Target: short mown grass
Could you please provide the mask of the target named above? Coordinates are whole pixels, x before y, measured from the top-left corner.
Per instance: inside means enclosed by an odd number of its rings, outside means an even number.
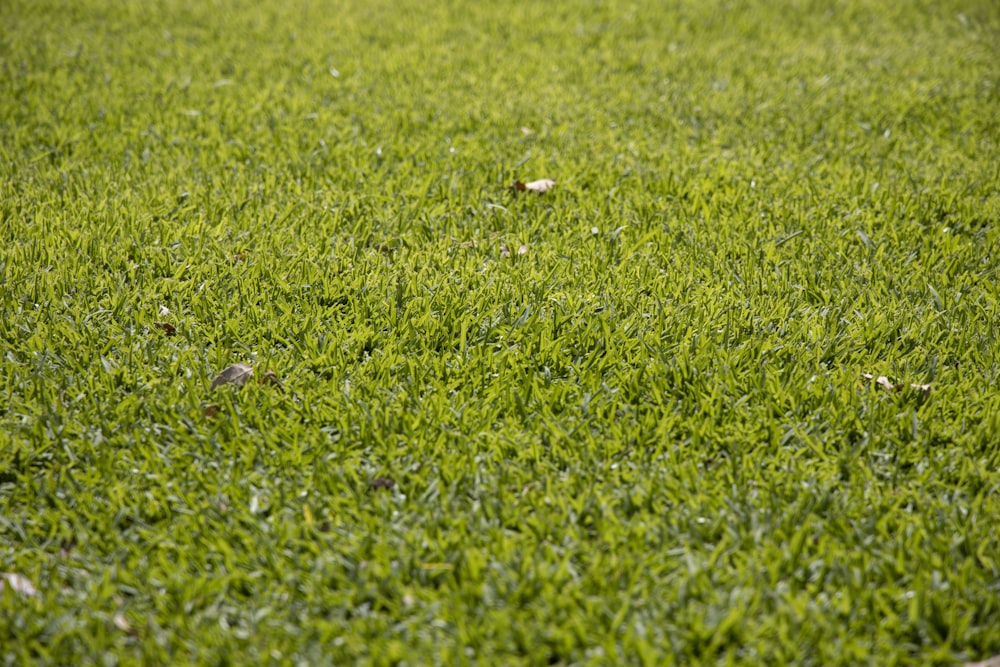
[[[528,664],[955,665],[1000,653],[1000,287],[1000,7],[988,0],[882,2],[877,0],[482,3],[465,0],[213,1],[10,0],[0,5],[0,568],[0,654],[5,664]],[[252,381],[210,388],[213,378],[236,362],[254,367]],[[510,191],[511,183],[546,178],[558,182],[546,195]]]

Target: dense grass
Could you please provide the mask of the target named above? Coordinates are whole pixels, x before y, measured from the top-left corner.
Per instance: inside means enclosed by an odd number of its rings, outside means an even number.
[[[0,231],[2,375],[0,379],[0,570],[28,577],[38,595],[0,591],[0,651],[6,663],[651,664],[951,665],[1000,653],[1000,371],[998,265],[1000,202],[1000,8],[991,0],[885,1],[479,3],[459,0],[353,0],[330,2],[7,0],[0,10]],[[220,370],[242,361],[282,382],[209,387]],[[506,186],[548,176],[558,183],[546,196],[514,195]],[[889,391],[861,377],[864,373],[932,388]]]

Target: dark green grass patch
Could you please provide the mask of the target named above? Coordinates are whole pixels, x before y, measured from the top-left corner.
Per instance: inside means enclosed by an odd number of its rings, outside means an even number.
[[[0,591],[0,654],[6,664],[649,664],[954,665],[1000,653],[1000,445],[998,239],[1000,164],[1000,12],[992,2],[590,2],[489,4],[455,1],[61,3],[12,1],[0,6],[0,544],[0,571],[9,575]],[[254,369],[245,384],[211,382],[236,362]],[[556,179],[545,195],[510,190],[513,182]]]

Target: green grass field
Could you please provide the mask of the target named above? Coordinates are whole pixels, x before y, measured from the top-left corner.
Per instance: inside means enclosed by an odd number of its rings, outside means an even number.
[[[0,556],[0,652],[4,664],[700,665],[959,665],[1000,653],[1000,6],[992,0],[883,0],[475,2],[471,0],[205,1],[7,0],[0,4]],[[212,381],[238,362],[254,370],[244,383]],[[555,179],[549,193],[513,192],[513,182]]]

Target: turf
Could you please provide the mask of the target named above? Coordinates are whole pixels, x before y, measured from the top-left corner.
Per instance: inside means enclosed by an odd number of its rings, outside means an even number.
[[[5,664],[543,664],[954,665],[1000,653],[1000,344],[1000,230],[1000,8],[989,0],[711,2],[654,0],[479,3],[468,0],[222,1],[8,0],[0,5],[0,346],[0,570],[9,574],[0,595],[0,654]],[[545,195],[509,190],[514,181],[556,179]],[[243,386],[223,375],[238,362],[254,369]]]

